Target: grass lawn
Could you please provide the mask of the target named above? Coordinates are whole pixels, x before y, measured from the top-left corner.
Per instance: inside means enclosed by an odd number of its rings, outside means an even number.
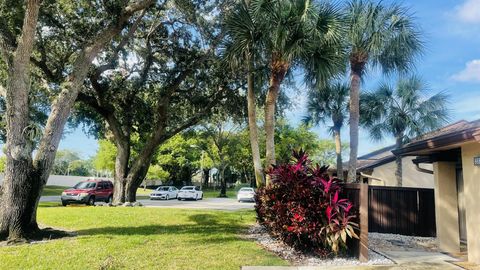
[[[105,207],[56,207],[56,203],[42,203],[38,211],[38,221],[46,226],[78,231],[79,237],[51,241],[44,243],[7,247],[0,247],[0,269],[233,269],[237,270],[242,265],[287,265],[287,262],[265,251],[254,242],[240,238],[239,234],[255,221],[253,211],[228,212],[176,209]]]
[[[49,186],[45,186],[43,191],[42,196],[60,196],[63,191],[69,187],[60,186],[48,185]]]
[[[217,198],[220,193],[220,189],[218,188],[214,190],[211,188],[204,188],[203,190],[204,198]],[[236,197],[237,191],[234,189],[227,189],[227,197],[235,199]]]

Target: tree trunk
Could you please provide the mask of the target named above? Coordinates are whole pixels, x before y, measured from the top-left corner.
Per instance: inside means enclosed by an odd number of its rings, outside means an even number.
[[[249,135],[252,153],[252,156],[254,168],[255,178],[257,186],[260,187],[264,185],[265,181],[263,172],[263,168],[261,162],[259,146],[258,133],[258,128],[257,124],[255,94],[254,84],[253,61],[250,59],[248,59],[248,75],[247,79],[248,89],[247,97],[248,113]]]
[[[130,153],[130,146],[128,142],[116,142],[117,147],[117,151],[115,163],[114,187],[113,200],[113,204],[120,204],[125,202],[126,188],[126,180],[128,173],[128,168]]]
[[[340,132],[340,128],[335,127],[334,134],[335,142],[336,156],[336,160],[337,176],[338,178],[343,180],[344,178],[343,171],[342,152],[341,136]]]
[[[402,157],[400,156],[396,156],[396,169],[395,173],[397,184],[398,187],[402,187],[403,183],[402,174],[403,169],[402,166]],[[397,135],[395,136],[396,140],[396,149],[398,149],[402,148],[403,144],[403,136],[401,135]]]
[[[8,74],[6,96],[6,127],[7,131],[6,146],[6,160],[5,176],[2,188],[2,195],[0,199],[0,239],[7,238],[11,241],[16,241],[27,238],[29,233],[39,228],[35,225],[31,227],[36,204],[34,200],[39,189],[38,178],[31,179],[33,168],[32,154],[35,129],[29,126],[29,116],[30,60],[34,44],[34,40],[40,4],[40,0],[29,0],[26,5],[26,11],[22,28],[22,33],[16,51],[12,53],[14,59],[4,59],[8,66]]]
[[[203,182],[204,187],[208,187],[209,183],[208,180],[209,182],[209,177],[210,169],[203,169]]]
[[[125,189],[125,201],[128,202],[135,202],[136,200],[136,194],[139,184],[135,184],[138,182],[138,179],[130,179],[130,181],[127,180],[126,182]],[[140,183],[142,182],[140,179]]]
[[[271,66],[271,72],[268,92],[267,93],[265,105],[265,121],[266,143],[266,156],[265,161],[266,171],[268,171],[272,166],[276,164],[275,155],[275,144],[274,140],[275,130],[275,114],[276,104],[278,97],[281,84],[288,69],[288,64],[278,61],[273,60]],[[266,185],[268,185],[270,180],[268,176],[266,178]]]
[[[223,197],[221,198],[227,197],[226,192],[226,188],[225,171],[225,166],[222,165],[220,171],[220,181],[221,187],[219,197]]]
[[[17,49],[14,53],[12,64],[9,68],[8,87],[6,95],[7,111],[7,159],[5,179],[3,184],[0,211],[0,238],[8,237],[12,241],[26,238],[37,230],[36,213],[41,193],[50,173],[61,137],[63,129],[79,91],[89,70],[92,61],[109,41],[122,30],[130,16],[136,11],[153,3],[149,1],[134,4],[125,8],[125,12],[117,22],[101,32],[90,46],[85,47],[80,53],[73,66],[73,71],[62,85],[62,89],[52,105],[50,114],[34,160],[32,160],[32,142],[36,129],[29,126],[28,117],[28,96],[30,83],[29,76],[29,66],[31,54],[33,49],[34,37],[41,0],[28,0],[22,30]],[[6,64],[10,64],[8,58]]]
[[[348,175],[347,181],[352,182],[356,182],[356,171],[357,163],[359,131],[359,95],[361,83],[361,73],[356,69],[352,69],[350,77],[350,118],[349,122],[350,128],[350,155]]]

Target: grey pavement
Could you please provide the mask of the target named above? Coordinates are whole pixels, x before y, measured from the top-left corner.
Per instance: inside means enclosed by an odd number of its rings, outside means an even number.
[[[207,198],[202,200],[196,201],[179,201],[175,199],[169,200],[156,200],[140,199],[137,201],[147,207],[170,208],[197,209],[214,210],[218,210],[233,211],[245,209],[254,209],[254,203],[244,202],[238,202],[234,199],[228,198]],[[42,196],[40,200],[42,202],[60,202],[60,196]]]
[[[41,196],[40,201],[41,202],[61,202],[60,196]]]
[[[254,209],[254,203],[243,202],[239,202],[234,199],[228,198],[207,198],[202,200],[196,201],[179,201],[175,199],[167,201],[165,200],[137,200],[145,206],[149,207],[172,208],[181,208],[196,209],[219,210],[223,210],[232,211],[244,209]]]

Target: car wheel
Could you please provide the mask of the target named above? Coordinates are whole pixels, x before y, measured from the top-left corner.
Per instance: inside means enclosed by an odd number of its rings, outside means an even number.
[[[68,204],[68,202],[67,201],[63,201],[62,199],[62,206],[67,206]]]
[[[198,193],[195,197],[195,201],[199,200],[198,199]]]
[[[113,199],[112,195],[111,197],[110,195],[105,202],[108,203],[112,203]]]
[[[200,198],[200,200],[203,200],[203,193]]]
[[[177,197],[177,200],[180,201],[183,199]]]
[[[96,197],[92,196],[88,199],[87,205],[94,206],[95,204],[95,198]]]
[[[166,200],[168,201],[170,199],[168,194],[167,196],[166,194]]]

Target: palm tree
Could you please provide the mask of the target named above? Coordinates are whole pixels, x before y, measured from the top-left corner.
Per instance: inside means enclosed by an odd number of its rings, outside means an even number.
[[[228,35],[228,40],[226,46],[226,59],[229,65],[234,69],[241,68],[244,63],[246,63],[247,83],[247,104],[248,116],[249,136],[252,154],[256,184],[257,187],[261,187],[265,182],[260,155],[258,133],[256,110],[255,77],[255,52],[256,54],[255,45],[258,43],[261,33],[258,29],[256,24],[251,15],[249,10],[250,0],[239,3],[232,13],[228,15],[225,24],[226,31]]]
[[[349,88],[347,84],[341,83],[336,83],[334,84],[327,84],[327,85],[309,93],[309,101],[307,106],[308,110],[308,114],[304,119],[305,122],[317,125],[330,121],[333,123],[331,130],[334,136],[336,152],[336,161],[337,177],[343,178],[342,150],[341,135],[341,130],[347,118],[348,112],[348,104],[349,100],[348,96],[349,92]]]
[[[447,108],[447,104],[448,96],[441,92],[427,98],[426,95],[427,88],[424,82],[415,76],[404,79],[400,79],[394,88],[384,82],[375,92],[362,94],[361,101],[362,123],[370,130],[370,134],[373,140],[380,140],[386,135],[393,135],[396,141],[396,148],[401,148],[408,139],[440,127],[447,122],[449,110]],[[396,156],[396,171],[395,173],[398,186],[402,186],[402,157]]]
[[[302,66],[307,71],[308,79],[317,82],[327,81],[333,75],[338,73],[343,66],[341,46],[342,28],[339,12],[335,7],[326,4],[318,5],[313,4],[308,0],[251,0],[240,5],[237,10],[233,12],[232,19],[226,20],[226,26],[230,39],[226,50],[233,56],[229,58],[232,63],[244,61],[249,78],[249,89],[253,89],[253,73],[257,60],[253,60],[257,55],[269,69],[269,81],[264,108],[265,112],[266,150],[265,166],[267,170],[275,161],[274,131],[275,127],[275,111],[281,85],[288,72],[296,66]],[[250,104],[249,114],[252,115],[254,106]],[[249,103],[253,105],[253,92],[251,92],[252,99],[249,98]]]
[[[279,95],[281,85],[288,72],[297,65],[307,69],[309,75],[319,81],[326,81],[339,72],[343,66],[341,50],[341,39],[342,35],[341,16],[336,8],[327,4],[315,5],[309,0],[252,0],[250,4],[252,13],[256,17],[262,33],[260,44],[264,58],[268,61],[269,73],[269,81],[265,104],[266,159],[265,160],[266,170],[276,163],[274,139],[276,103]]]
[[[358,146],[359,106],[359,97],[362,78],[367,71],[368,66],[380,68],[384,73],[390,73],[394,71],[406,72],[412,67],[415,57],[423,50],[423,45],[418,28],[412,21],[412,15],[403,7],[397,4],[387,5],[382,2],[377,2],[358,0],[354,0],[348,4],[346,13],[348,30],[345,36],[348,50],[350,69],[350,158],[348,180],[355,180]]]

